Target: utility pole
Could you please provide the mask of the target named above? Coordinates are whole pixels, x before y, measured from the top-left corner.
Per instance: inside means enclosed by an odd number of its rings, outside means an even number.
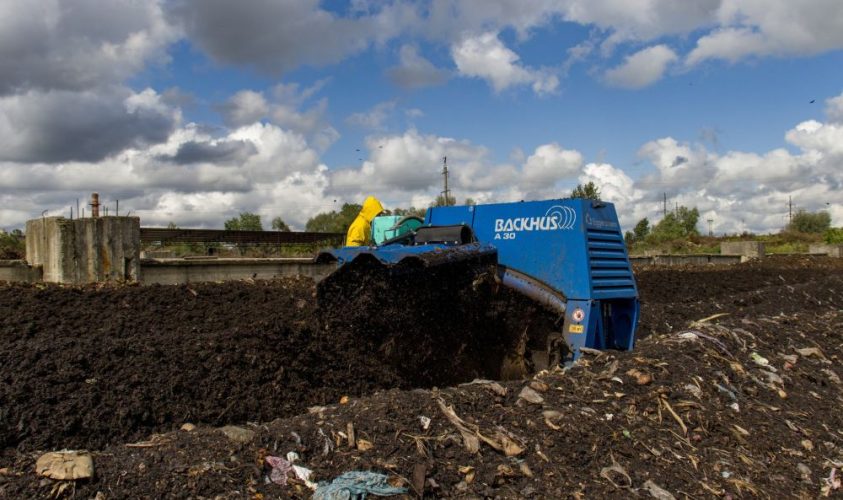
[[[666,216],[667,212],[667,199],[666,192],[664,192],[663,195],[663,216]]]
[[[443,168],[442,173],[444,177],[444,189],[443,193],[444,201],[444,206],[450,206],[450,191],[448,185],[448,176],[449,174],[447,166],[447,157],[443,155]]]
[[[789,200],[788,207],[789,211],[788,213],[789,219],[789,223],[792,224],[792,215],[793,217],[792,210],[792,196],[789,196]]]

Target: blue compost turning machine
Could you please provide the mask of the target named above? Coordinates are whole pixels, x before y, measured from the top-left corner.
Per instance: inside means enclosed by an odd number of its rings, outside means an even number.
[[[417,269],[465,259],[481,259],[496,265],[496,281],[536,301],[556,317],[556,325],[559,354],[545,353],[544,361],[551,364],[576,360],[583,348],[629,350],[633,348],[639,312],[638,292],[615,209],[611,203],[582,199],[556,199],[552,200],[465,206],[434,207],[427,210],[424,221],[417,221],[413,229],[372,247],[346,247],[322,252],[317,258],[317,262],[336,262],[338,274],[349,263],[362,261],[375,262],[388,268],[411,266]],[[543,353],[534,353],[534,360],[542,358]]]

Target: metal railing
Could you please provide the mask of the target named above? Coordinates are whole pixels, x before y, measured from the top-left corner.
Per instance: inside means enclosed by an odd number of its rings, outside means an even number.
[[[221,243],[244,244],[280,245],[293,245],[323,243],[341,243],[344,235],[339,233],[266,231],[215,230],[207,229],[177,229],[140,227],[140,239],[143,244],[159,243],[163,244],[180,243]]]

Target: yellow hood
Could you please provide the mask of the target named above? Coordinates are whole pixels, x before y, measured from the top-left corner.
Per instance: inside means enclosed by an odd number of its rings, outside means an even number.
[[[364,218],[367,222],[371,222],[375,217],[383,211],[383,205],[375,198],[370,196],[365,199],[362,208],[360,212],[360,216]]]

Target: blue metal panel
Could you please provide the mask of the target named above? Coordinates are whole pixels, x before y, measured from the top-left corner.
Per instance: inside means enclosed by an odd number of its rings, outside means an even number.
[[[565,313],[565,336],[576,358],[580,347],[632,349],[639,310],[638,293],[614,206],[609,203],[579,199],[558,199],[541,201],[470,206],[436,207],[427,210],[424,224],[434,226],[471,225],[478,242],[470,245],[449,246],[443,244],[405,245],[399,244],[374,247],[341,248],[330,252],[341,266],[365,253],[387,265],[393,265],[408,259],[418,259],[426,263],[433,262],[438,253],[446,260],[472,254],[496,256],[505,283],[509,280],[516,289],[529,291],[531,296],[554,309]]]
[[[425,222],[433,225],[470,224],[479,241],[491,243],[498,249],[499,264],[515,269],[547,284],[572,299],[612,298],[635,297],[637,293],[613,205],[605,203],[579,199],[559,199],[544,201],[451,207],[436,207],[428,211]]]

